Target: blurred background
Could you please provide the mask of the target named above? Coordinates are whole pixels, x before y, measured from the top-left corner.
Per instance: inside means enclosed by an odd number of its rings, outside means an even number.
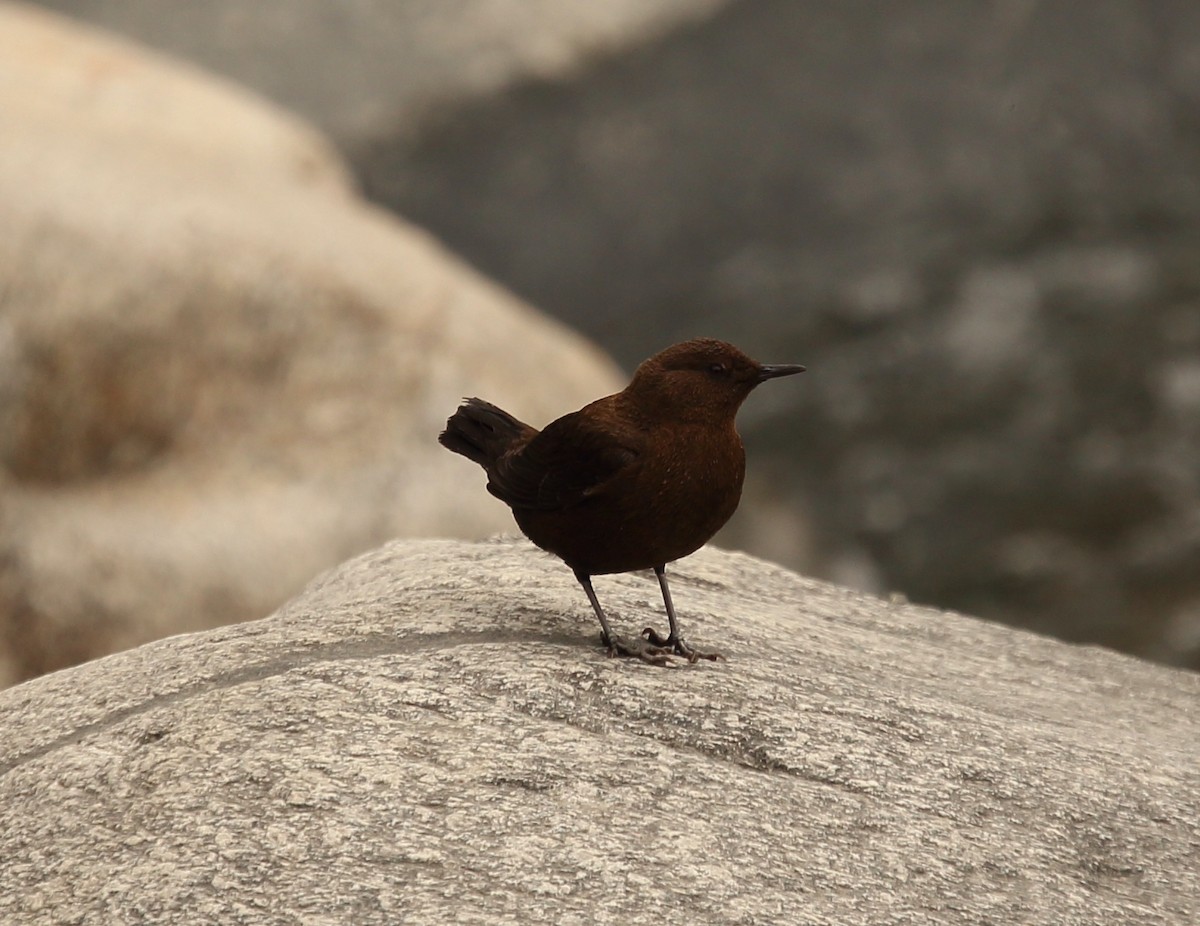
[[[359,393],[422,388],[430,401],[415,412],[415,436],[437,427],[460,395],[481,391],[537,425],[621,384],[609,361],[567,330],[578,331],[628,370],[666,344],[700,334],[729,339],[763,361],[806,363],[805,377],[756,392],[739,418],[751,461],[744,508],[717,541],[841,583],[1200,669],[1200,5],[1191,0],[902,0],[829,4],[791,0],[619,0],[595,5],[526,0],[195,1],[168,5],[121,0],[48,0],[39,6],[102,27],[243,87],[317,127],[296,176],[329,176],[438,242],[486,279],[467,287],[504,302],[508,292],[560,322],[543,321],[517,300],[502,309],[549,339],[501,338],[518,323],[463,321],[481,341],[469,350],[444,336],[415,346],[412,322],[398,336],[422,382],[355,380],[377,336],[347,347],[339,388]],[[443,510],[381,473],[398,462],[385,456],[352,476],[354,505],[373,514],[248,603],[211,574],[184,626],[216,623],[284,598],[299,577],[397,532],[474,536],[504,525],[461,510],[489,504],[477,472],[427,461],[448,498]],[[10,527],[0,577],[13,639],[41,655],[12,669],[17,677],[56,666],[55,642],[33,627],[61,608],[46,591],[50,539]],[[61,434],[46,444],[13,437],[7,458],[11,524],[26,524],[82,479],[75,470],[49,478],[19,460],[62,458]],[[87,478],[111,488],[111,472],[154,472],[160,449],[212,444],[195,436],[209,385],[158,414],[148,449],[105,453]],[[10,322],[10,351],[46,373],[7,388],[21,408],[71,375],[72,363],[27,360],[55,354],[71,327],[27,350],[20,322]],[[392,264],[386,250],[343,253],[323,238],[319,254],[342,274],[323,304],[333,331],[363,303],[344,284],[345,266],[361,258],[364,277]],[[224,266],[242,252],[214,256],[189,213],[179,263]],[[413,299],[443,321],[462,300],[407,291],[409,276],[379,302]],[[78,606],[119,622],[130,591]],[[284,353],[298,322],[249,328]],[[267,182],[256,175],[243,200],[259,210]],[[298,311],[307,295],[301,280],[279,298]],[[137,110],[143,98],[108,93],[105,104]],[[0,287],[0,320],[23,296]],[[121,570],[109,554],[91,575]],[[285,218],[273,226],[284,239],[297,227]],[[320,518],[297,530],[328,529]]]

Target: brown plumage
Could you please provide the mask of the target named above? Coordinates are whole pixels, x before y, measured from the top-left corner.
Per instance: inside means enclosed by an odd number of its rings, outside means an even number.
[[[754,387],[768,379],[803,372],[804,366],[759,364],[728,343],[702,337],[674,345],[642,363],[624,391],[600,399],[547,425],[541,432],[479,398],[467,399],[449,420],[439,442],[484,467],[490,492],[510,506],[521,530],[533,543],[563,559],[583,586],[601,624],[603,640],[612,652],[666,665],[672,651],[690,659],[721,657],[694,649],[681,639],[665,575],[666,564],[698,550],[729,519],[739,503],[745,468],[744,448],[735,427],[736,412]],[[671,628],[667,638],[648,628],[632,642],[613,635],[590,581],[593,575],[654,568],[659,580]]]

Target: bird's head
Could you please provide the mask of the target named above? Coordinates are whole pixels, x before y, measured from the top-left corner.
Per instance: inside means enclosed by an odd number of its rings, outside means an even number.
[[[643,362],[637,369],[624,394],[640,406],[659,410],[663,416],[678,420],[722,421],[733,418],[743,401],[756,386],[770,379],[804,372],[804,366],[760,364],[731,344],[711,338],[697,338],[673,345]]]

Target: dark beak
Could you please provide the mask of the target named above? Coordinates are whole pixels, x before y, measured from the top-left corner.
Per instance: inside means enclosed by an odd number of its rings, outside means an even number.
[[[772,364],[770,365],[760,365],[758,374],[757,382],[761,383],[774,378],[792,375],[803,372],[807,369],[804,366],[791,364]]]

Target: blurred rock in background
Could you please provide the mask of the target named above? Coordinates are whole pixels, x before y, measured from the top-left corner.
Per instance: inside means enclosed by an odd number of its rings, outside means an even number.
[[[1200,5],[1190,0],[901,1],[889,4],[801,4],[780,0],[579,5],[473,0],[435,4],[268,2],[248,6],[220,0],[170,10],[133,2],[52,2],[51,6],[85,15],[226,73],[297,109],[333,133],[369,194],[432,231],[483,271],[599,340],[629,366],[670,341],[699,332],[727,337],[762,357],[810,365],[802,387],[755,397],[741,419],[753,461],[746,510],[721,540],[836,579],[1200,668]]]
[[[454,463],[434,438],[464,394],[484,393],[541,421],[621,385],[615,366],[593,347],[478,275],[419,230],[355,197],[334,149],[307,126],[236,88],[44,13],[0,4],[0,194],[4,215],[0,267],[0,685],[172,633],[264,616],[325,569],[394,535],[479,534],[513,528],[508,511],[487,496],[475,466]]]

